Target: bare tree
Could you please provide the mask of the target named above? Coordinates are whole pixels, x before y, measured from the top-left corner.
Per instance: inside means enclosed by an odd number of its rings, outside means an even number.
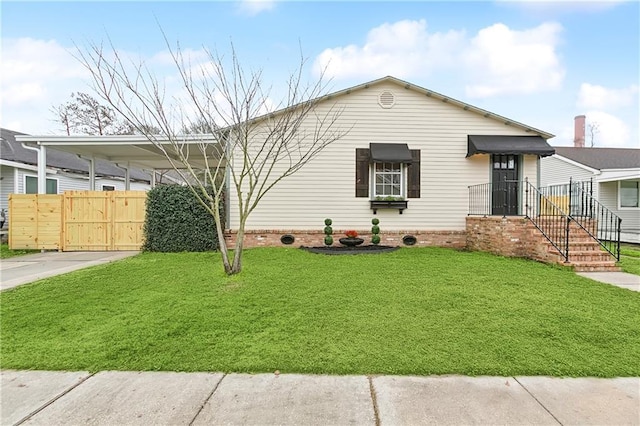
[[[72,101],[62,104],[57,107],[53,107],[52,111],[57,117],[56,121],[58,121],[63,125],[67,135],[76,134],[99,135],[122,134],[131,134],[133,129],[128,122],[120,119],[114,109],[101,103],[90,95],[82,92],[71,93]]]
[[[161,151],[215,220],[221,256],[225,272],[230,275],[241,271],[245,229],[249,217],[266,194],[281,181],[297,172],[330,144],[344,136],[349,131],[336,126],[342,110],[331,104],[318,108],[326,89],[322,76],[310,84],[304,84],[305,59],[301,57],[298,67],[287,78],[287,92],[277,111],[269,113],[271,87],[265,86],[261,71],[248,71],[243,68],[232,45],[229,58],[205,48],[206,62],[194,66],[178,45],[174,49],[164,37],[181,82],[182,99],[165,100],[165,85],[142,63],[131,63],[122,58],[111,43],[108,55],[102,45],[91,44],[84,49],[78,49],[78,59],[90,71],[97,93]],[[232,255],[227,246],[221,208],[225,192],[225,180],[235,195],[236,203],[237,235]],[[161,135],[146,132],[144,126],[148,122],[160,129]],[[185,130],[193,134],[185,136]]]

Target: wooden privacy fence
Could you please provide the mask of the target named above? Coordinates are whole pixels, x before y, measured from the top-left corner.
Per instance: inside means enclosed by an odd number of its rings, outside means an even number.
[[[68,191],[58,195],[30,194],[9,194],[9,245],[11,249],[53,249],[65,251],[116,251],[141,249],[143,242],[143,227],[145,219],[145,205],[147,193],[143,191]]]
[[[568,214],[570,205],[570,200],[568,195],[555,195],[553,196],[547,196],[547,199],[545,199],[543,197],[540,202],[540,215],[545,216],[550,215],[554,215],[558,214],[556,209],[546,201],[548,200],[560,209],[563,213]]]

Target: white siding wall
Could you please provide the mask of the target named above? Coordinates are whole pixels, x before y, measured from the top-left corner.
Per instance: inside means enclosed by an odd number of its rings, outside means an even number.
[[[602,204],[622,219],[621,229],[623,234],[621,240],[623,241],[640,243],[640,209],[628,208],[620,209],[618,205],[618,197],[619,183],[616,181],[612,182],[605,182],[599,184],[600,197],[599,200]]]
[[[13,167],[0,166],[0,209],[4,209],[7,220],[8,220],[8,194],[12,193],[14,192],[15,172]]]
[[[468,186],[491,181],[491,168],[488,155],[477,155],[467,159],[467,134],[533,135],[522,130],[421,94],[390,83],[384,83],[324,102],[321,108],[330,108],[333,102],[346,107],[337,125],[344,129],[354,126],[347,136],[329,146],[316,158],[296,174],[280,182],[260,203],[249,219],[246,229],[322,229],[324,218],[332,218],[335,228],[369,228],[373,213],[369,206],[369,198],[355,198],[355,148],[369,148],[369,143],[407,143],[410,149],[421,149],[421,199],[408,199],[408,208],[401,216],[397,210],[377,210],[382,228],[390,230],[464,230],[468,206]],[[537,164],[535,156],[525,156],[521,178],[527,177],[535,185]],[[381,108],[377,101],[379,93],[384,90],[391,90],[396,96],[395,106],[390,109]],[[232,187],[230,193],[230,229],[236,229],[238,225],[237,197]]]
[[[540,180],[541,186],[545,186],[563,184],[568,184],[570,179],[574,181],[588,181],[595,175],[591,171],[573,164],[568,163],[558,158],[554,154],[554,156],[542,158],[540,162]]]
[[[76,175],[69,173],[58,173],[56,174],[47,174],[47,178],[58,179],[58,193],[61,194],[65,191],[74,190],[89,190],[89,178],[82,175]],[[123,180],[96,178],[96,190],[101,190],[103,185],[114,185],[116,190],[125,190],[125,184]],[[30,176],[37,177],[37,172],[18,169],[18,193],[24,193],[25,189],[25,176]],[[147,184],[136,182],[131,182],[130,187],[131,190],[149,190],[150,186]]]

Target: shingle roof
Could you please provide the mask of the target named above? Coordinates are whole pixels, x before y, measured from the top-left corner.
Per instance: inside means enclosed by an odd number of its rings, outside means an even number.
[[[640,168],[640,149],[622,148],[587,148],[565,147],[555,147],[556,154],[597,170],[610,169],[623,169]]]
[[[16,141],[15,136],[26,134],[2,128],[0,130],[0,157],[4,160],[17,162],[32,165],[37,165],[37,153],[32,150],[25,149],[22,144]],[[46,153],[47,161],[47,167],[60,169],[65,171],[86,174],[88,175],[89,169],[89,165],[88,161],[70,153],[48,148]],[[97,176],[111,177],[125,177],[125,171],[119,167],[105,160],[96,159],[95,163],[96,173]],[[149,174],[139,169],[131,168],[130,173],[131,179],[149,182],[151,178]]]

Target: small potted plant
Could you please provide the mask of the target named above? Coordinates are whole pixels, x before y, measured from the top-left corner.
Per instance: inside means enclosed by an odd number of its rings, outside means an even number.
[[[359,245],[363,243],[365,239],[359,238],[358,239],[358,235],[357,231],[353,230],[349,230],[345,232],[346,237],[340,238],[339,241],[342,245],[349,247],[354,247]]]

